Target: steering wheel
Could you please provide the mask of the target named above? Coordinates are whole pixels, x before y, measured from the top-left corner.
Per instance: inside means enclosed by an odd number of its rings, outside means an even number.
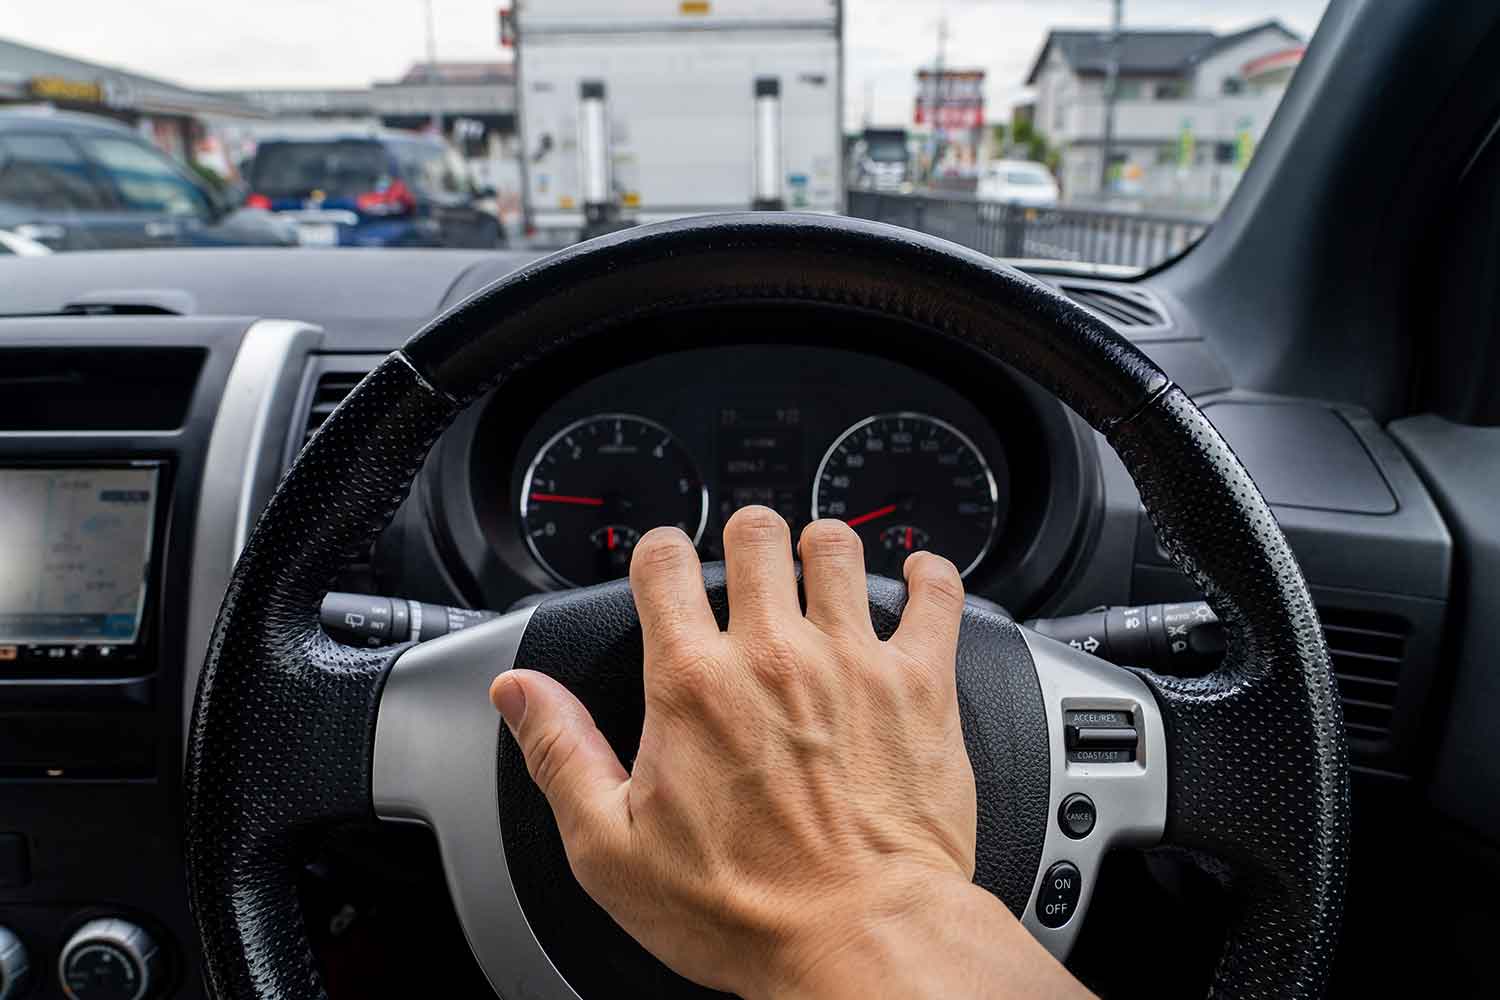
[[[1026,630],[992,608],[966,608],[957,659],[961,720],[978,787],[977,883],[997,895],[1051,951],[1065,956],[1081,923],[1106,849],[1175,844],[1230,884],[1235,911],[1213,984],[1214,996],[1294,998],[1322,995],[1338,933],[1347,864],[1348,768],[1341,709],[1317,615],[1296,560],[1252,479],[1199,409],[1140,351],[1060,294],[983,255],[900,229],[839,218],[753,213],[638,228],[572,247],[506,276],[428,325],[364,379],[304,449],[268,504],[233,573],[200,680],[188,750],[186,849],[190,894],[212,994],[238,1000],[301,1000],[325,995],[294,886],[308,843],[331,824],[380,818],[426,822],[434,829],[453,901],[474,954],[496,992],[507,999],[701,995],[622,933],[573,881],[552,816],[485,693],[495,673],[517,663],[555,675],[583,700],[626,765],[633,759],[643,715],[641,633],[627,581],[573,591],[429,644],[365,650],[337,644],[318,627],[318,605],[340,569],[385,527],[437,437],[465,406],[494,387],[501,407],[537,361],[633,321],[686,308],[767,304],[858,310],[883,315],[1005,362],[1050,390],[1104,435],[1128,469],[1168,554],[1205,594],[1227,630],[1226,656],[1211,675],[1190,680],[1119,668]],[[903,584],[871,576],[870,612],[882,638],[894,629],[904,602]],[[1096,824],[1081,840],[1064,833],[1058,811],[1073,794],[1092,799]],[[721,625],[727,614],[722,567],[707,566],[704,579]],[[722,339],[708,323],[697,328],[705,347]]]

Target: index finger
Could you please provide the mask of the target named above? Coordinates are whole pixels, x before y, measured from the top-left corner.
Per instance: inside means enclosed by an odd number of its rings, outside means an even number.
[[[642,536],[632,552],[629,577],[647,651],[675,642],[698,641],[718,634],[718,626],[708,602],[703,580],[701,564],[691,542],[683,532],[674,527],[657,527]]]

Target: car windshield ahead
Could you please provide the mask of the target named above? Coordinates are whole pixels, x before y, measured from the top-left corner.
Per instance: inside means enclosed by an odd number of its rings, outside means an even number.
[[[330,197],[345,198],[376,190],[388,178],[389,158],[380,143],[363,140],[272,142],[263,144],[252,161],[250,185],[253,191],[272,199],[307,198],[315,191],[321,191]]]
[[[1036,171],[1018,170],[1003,171],[1003,177],[1008,184],[1019,186],[1046,186],[1049,182],[1048,175]]]
[[[550,249],[614,229],[700,213],[768,209],[838,213],[921,228],[1014,258],[1144,269],[1172,260],[1206,232],[1240,185],[1309,45],[1328,0],[1192,3],[1176,0],[1064,0],[952,3],[941,0],[714,0],[710,2],[555,0],[431,0],[424,35],[407,0],[328,0],[299,8],[299,17],[259,24],[254,45],[226,46],[216,25],[186,17],[175,0],[135,0],[130,4],[88,3],[89,33],[78,32],[78,4],[29,7],[24,18],[0,9],[0,119],[0,231],[31,235],[58,251],[129,245],[128,232],[174,232],[175,245],[458,246]],[[82,120],[118,130],[108,141],[69,132]],[[170,230],[149,221],[162,215],[191,222]],[[146,220],[134,230],[120,225],[120,213]]]

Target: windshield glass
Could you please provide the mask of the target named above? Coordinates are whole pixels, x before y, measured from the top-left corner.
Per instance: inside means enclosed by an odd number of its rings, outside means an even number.
[[[1003,175],[1007,183],[1020,186],[1046,186],[1049,182],[1049,176],[1033,171],[1019,170],[1004,171]]]
[[[1235,195],[1306,53],[1328,0],[693,0],[335,0],[271,6],[231,31],[218,19],[189,16],[179,0],[0,5],[0,232],[31,234],[55,250],[130,245],[131,233],[157,233],[140,246],[499,247],[547,250],[618,228],[702,213],[768,209],[838,213],[926,230],[1000,255],[1070,267],[1153,268],[1192,247]]]
[[[252,161],[249,182],[253,191],[272,199],[307,198],[315,190],[333,198],[351,197],[380,187],[388,174],[388,156],[379,144],[367,141],[303,142],[271,142],[261,145]]]

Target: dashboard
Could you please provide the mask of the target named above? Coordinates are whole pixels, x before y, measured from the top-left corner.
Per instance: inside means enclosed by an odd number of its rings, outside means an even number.
[[[0,262],[8,308],[28,316],[0,317],[0,551],[20,553],[37,572],[7,573],[0,588],[0,795],[0,957],[29,954],[36,998],[60,998],[59,960],[100,942],[149,956],[150,996],[202,997],[179,843],[184,728],[225,585],[261,510],[305,440],[354,385],[423,322],[530,259],[521,254],[155,251]],[[436,443],[405,501],[372,550],[356,554],[333,589],[492,611],[622,575],[641,533],[674,524],[693,537],[703,560],[721,559],[723,521],[748,502],[777,508],[796,531],[816,516],[843,517],[863,536],[870,571],[895,576],[907,552],[927,547],[955,561],[970,593],[1021,617],[1197,597],[1159,547],[1131,482],[1103,439],[1035,383],[928,330],[837,308],[764,305],[672,312],[646,326],[632,320],[535,364],[523,382],[502,382],[464,411]],[[1070,279],[1081,290],[1152,303],[1162,322],[1128,334],[1200,402],[1249,467],[1299,556],[1334,650],[1355,762],[1396,782],[1415,770],[1441,643],[1453,548],[1440,514],[1396,442],[1359,408],[1230,391],[1212,350],[1148,288]],[[478,976],[451,915],[432,844],[417,830],[344,833],[309,866],[305,902],[334,995],[424,994],[433,962]],[[426,954],[428,963],[378,962],[368,940],[401,942],[389,954]],[[366,930],[342,935],[352,906]]]

